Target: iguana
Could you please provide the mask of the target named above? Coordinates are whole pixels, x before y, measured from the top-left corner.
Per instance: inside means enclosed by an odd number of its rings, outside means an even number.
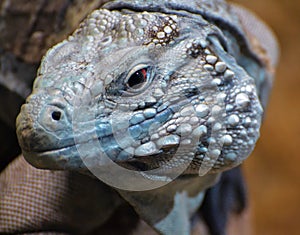
[[[38,168],[76,172],[98,178],[113,188],[97,186],[101,197],[99,205],[83,205],[94,207],[99,214],[95,220],[100,224],[105,222],[118,208],[124,199],[132,206],[140,217],[161,234],[189,234],[191,230],[191,219],[201,205],[206,189],[216,183],[222,172],[237,166],[251,153],[258,138],[263,112],[271,85],[274,68],[277,62],[277,46],[272,34],[266,26],[245,10],[221,0],[211,1],[204,0],[192,1],[128,1],[111,1],[92,13],[69,38],[49,50],[43,59],[31,94],[22,108],[17,120],[17,134],[25,159],[34,166]],[[69,231],[59,227],[63,223],[54,221],[52,225],[48,223],[45,231]],[[264,40],[259,33],[260,28],[264,34]]]

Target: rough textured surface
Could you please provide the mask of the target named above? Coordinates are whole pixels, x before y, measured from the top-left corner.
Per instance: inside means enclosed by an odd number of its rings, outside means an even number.
[[[0,180],[0,194],[1,198],[0,205],[0,225],[1,233],[6,234],[11,234],[17,232],[21,234],[120,234],[120,230],[123,234],[140,235],[138,234],[151,235],[158,234],[152,228],[143,221],[139,220],[137,214],[125,203],[120,201],[120,198],[109,188],[97,180],[93,180],[89,177],[67,172],[62,172],[43,170],[38,170],[25,162],[24,158],[20,157],[13,161],[6,170],[1,173]],[[208,234],[208,228],[213,228],[212,234],[221,234],[215,231],[224,232],[224,227],[213,225],[206,226],[201,218],[207,210],[202,208],[201,217],[195,217],[192,232],[193,235],[204,235]],[[231,235],[236,234],[236,235],[247,234],[248,227],[237,221],[242,219],[233,216],[229,222],[234,224],[228,227]],[[217,187],[223,187],[223,182],[231,173],[228,176],[222,177]],[[113,214],[112,209],[117,206],[121,206]],[[231,184],[232,191],[225,186],[233,194],[235,189]],[[104,203],[95,203],[100,199]],[[211,195],[207,195],[206,200],[210,198]],[[227,215],[217,212],[221,216]],[[214,216],[214,213],[207,216]],[[235,202],[241,200],[237,198]],[[217,201],[213,199],[213,204]],[[93,202],[92,206],[89,205]],[[218,224],[222,219],[221,217]]]
[[[70,33],[77,27],[79,23],[87,14],[107,1],[105,0],[89,0],[85,1],[81,0],[55,0],[51,1],[45,0],[36,0],[24,2],[22,4],[17,0],[0,0],[0,17],[1,21],[0,25],[1,33],[0,44],[1,48],[11,52],[16,56],[27,62],[35,63],[40,61],[41,58],[48,48],[65,38],[65,35]]]
[[[212,66],[208,63],[215,64],[215,70],[217,73],[221,73],[225,72],[227,65],[222,62],[215,63],[218,62],[211,56],[205,56],[209,66],[204,67],[206,68],[204,69],[211,70]],[[248,107],[249,99],[248,95],[241,93],[236,96],[235,99],[236,105],[240,107],[240,108],[244,108]],[[146,150],[147,153],[155,151],[155,148],[153,144],[147,144],[147,149],[145,143],[144,147],[138,148],[137,155],[144,155]],[[228,120],[230,125],[235,125],[239,122],[240,118],[237,114],[236,116],[230,116]],[[200,116],[205,114],[207,108],[204,104],[196,109]],[[224,135],[224,144],[230,145],[232,142],[232,135]],[[191,126],[185,126],[181,125],[179,133],[189,133]],[[141,117],[137,115],[132,121],[132,123],[139,123]],[[146,116],[153,115],[153,111],[148,110],[144,115]],[[219,107],[213,107],[213,112],[217,114]],[[231,79],[232,74],[228,71],[227,74],[225,73],[225,77],[230,77]],[[163,34],[158,32],[157,37],[163,39]],[[219,85],[217,84],[221,81],[218,80],[214,81],[214,85]],[[198,52],[191,51],[191,56],[198,56],[193,54]],[[218,124],[213,127],[217,130],[220,128]],[[165,28],[165,33],[170,32],[169,28]],[[190,112],[187,110],[182,111],[184,114]],[[220,155],[215,150],[212,154]],[[229,158],[235,158],[232,154]],[[165,44],[169,43],[168,38]],[[170,127],[170,131],[173,128],[174,131],[174,127]],[[256,84],[260,84],[259,80]],[[175,141],[174,137],[172,141]],[[248,123],[249,125],[249,118]],[[155,43],[155,41],[152,42]],[[203,127],[202,130],[203,132]]]
[[[58,172],[37,170],[27,164],[23,158],[18,158],[1,174],[0,181],[0,199],[0,228],[1,233],[21,233],[42,231],[43,232],[51,231],[71,233],[89,233],[98,228],[113,214],[114,208],[120,205],[120,201],[119,196],[108,187],[97,180],[92,180],[88,177],[68,172]],[[98,199],[106,203],[96,203],[90,207],[90,201],[97,201]]]

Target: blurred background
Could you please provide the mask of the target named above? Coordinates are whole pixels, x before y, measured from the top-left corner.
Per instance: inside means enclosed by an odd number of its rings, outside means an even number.
[[[250,9],[262,18],[274,31],[278,38],[281,49],[281,54],[278,68],[276,78],[261,132],[261,137],[252,156],[245,162],[243,167],[246,175],[249,191],[251,214],[253,226],[253,234],[258,235],[280,235],[284,234],[295,235],[300,234],[300,124],[300,65],[299,61],[300,51],[300,0],[233,0]]]

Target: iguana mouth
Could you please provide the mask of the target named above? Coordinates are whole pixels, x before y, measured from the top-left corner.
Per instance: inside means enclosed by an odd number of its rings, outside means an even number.
[[[68,164],[69,166],[68,161],[70,162],[71,158],[68,160],[65,156],[68,156],[68,152],[72,149],[76,150],[76,148],[74,144],[73,146],[69,146],[59,149],[37,152],[28,151],[24,150],[22,151],[23,155],[28,162],[34,166],[38,168],[45,169],[60,170],[69,169]]]
[[[124,159],[120,158],[120,155],[116,157],[110,156],[105,153],[99,149],[93,155],[89,152],[85,152],[85,145],[89,145],[101,147],[98,139],[94,139],[85,142],[68,145],[58,148],[50,150],[36,151],[37,152],[23,150],[23,154],[27,161],[29,162],[37,168],[57,170],[62,170],[66,169],[71,170],[80,168],[83,169],[89,168],[93,168],[95,166],[85,166],[88,157],[92,157],[96,160],[98,158],[100,163],[102,157],[107,157],[112,160],[117,164],[121,166],[130,170],[141,171],[146,171],[155,169],[166,163],[171,160],[179,145],[170,146],[166,147],[155,154],[151,154],[146,156],[140,156],[134,155],[129,153],[128,159]],[[97,164],[94,165],[97,167]],[[87,155],[91,154],[90,156]]]

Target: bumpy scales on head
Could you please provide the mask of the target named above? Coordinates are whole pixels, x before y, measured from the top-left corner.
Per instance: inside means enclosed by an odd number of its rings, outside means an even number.
[[[137,14],[128,2],[124,1],[128,10],[118,11],[103,9],[94,11],[69,38],[48,51],[42,62],[32,93],[23,107],[17,122],[19,141],[26,159],[32,164],[39,168],[84,170],[105,165],[103,155],[124,167],[142,171],[159,168],[166,174],[184,166],[186,174],[202,174],[220,172],[240,164],[251,152],[259,135],[262,111],[257,92],[255,72],[250,71],[244,64],[251,63],[259,69],[260,64],[257,59],[247,51],[247,40],[240,44],[234,44],[239,40],[238,29],[228,23],[229,30],[223,32],[214,22],[213,15],[196,15],[197,12],[180,12],[173,8],[168,9],[166,3],[164,12],[145,12],[142,5]],[[199,1],[200,11],[209,7]],[[238,59],[247,57],[248,62],[242,62]],[[114,9],[114,4],[110,4],[106,7]],[[84,154],[77,149],[83,149]]]

